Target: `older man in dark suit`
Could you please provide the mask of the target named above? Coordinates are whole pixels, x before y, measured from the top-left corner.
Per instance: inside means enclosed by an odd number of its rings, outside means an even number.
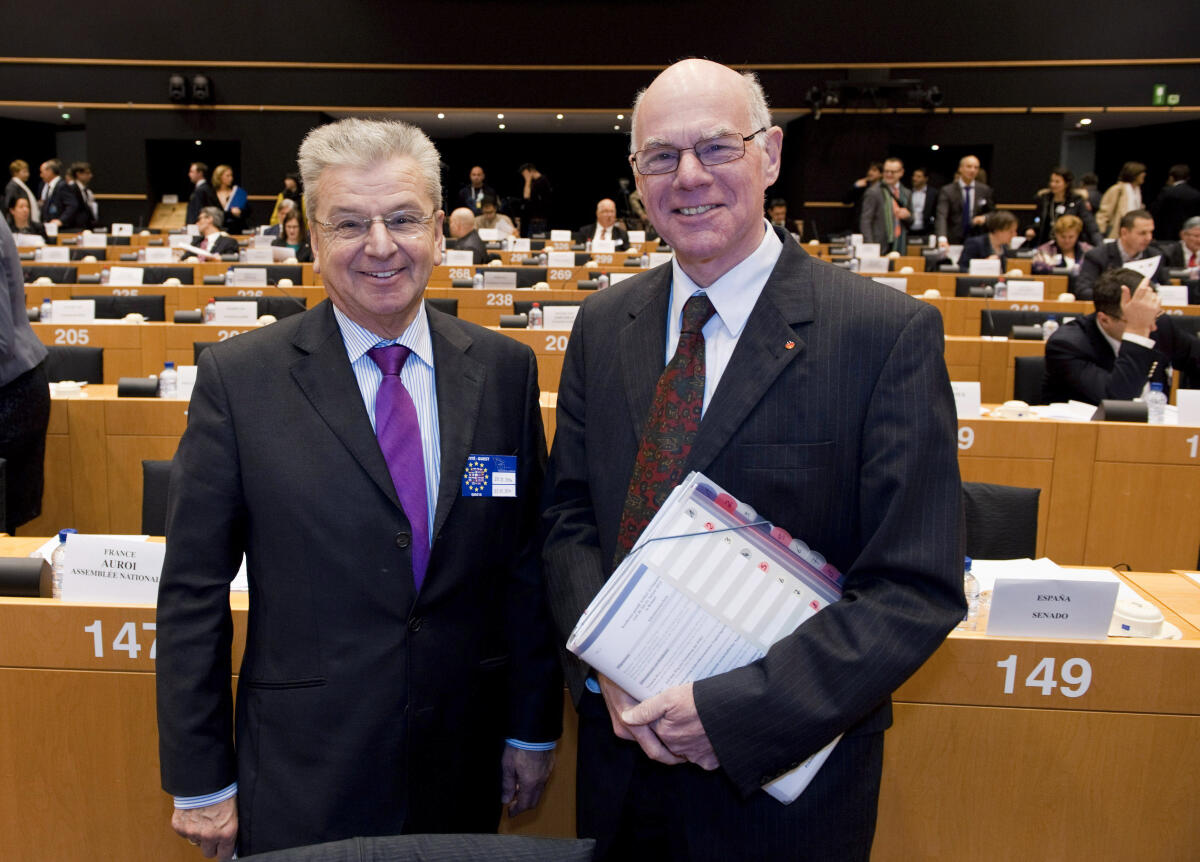
[[[39,199],[39,205],[43,224],[52,224],[63,227],[65,216],[74,205],[74,196],[62,175],[64,167],[59,159],[51,159],[41,164],[39,173],[43,183]]]
[[[962,245],[969,236],[981,233],[987,213],[995,209],[992,188],[976,179],[981,166],[978,158],[972,154],[961,158],[955,179],[940,188],[936,207],[935,226],[939,244],[943,247],[951,244]]]
[[[942,354],[942,321],[934,309],[810,256],[762,219],[762,195],[778,176],[783,134],[772,122],[758,80],[705,60],[685,60],[665,70],[636,101],[632,125],[632,161],[651,222],[676,252],[674,261],[597,294],[582,305],[565,354],[549,483],[545,556],[552,608],[564,638],[671,488],[691,470],[701,471],[759,513],[818,549],[846,575],[844,597],[774,645],[766,657],[741,669],[663,691],[640,704],[605,677],[572,659],[568,675],[580,714],[578,825],[582,836],[599,838],[604,858],[669,860],[804,859],[867,860],[871,848],[890,693],[924,661],[964,612],[954,408]],[[786,807],[759,789],[840,735],[845,734],[804,794]]]
[[[561,722],[561,685],[540,570],[537,520],[545,454],[535,356],[516,341],[425,307],[422,293],[440,254],[443,215],[438,152],[420,130],[402,123],[346,120],[311,131],[300,150],[315,260],[331,302],[205,350],[172,475],[166,556],[158,601],[158,705],[163,786],[176,797],[173,826],[208,855],[248,854],[357,836],[496,830],[502,799],[516,813],[535,804],[548,774]],[[231,693],[229,585],[245,553],[251,595],[235,717]]]
[[[904,173],[903,161],[895,157],[884,160],[882,180],[867,189],[863,196],[860,228],[865,242],[878,243],[883,254],[893,251],[903,254],[907,253],[908,226],[912,222],[911,191],[900,183]]]
[[[189,200],[186,212],[186,221],[188,225],[195,224],[200,211],[206,207],[214,207],[223,208],[214,189],[207,179],[208,167],[204,162],[193,162],[189,167],[188,175],[189,181],[193,183],[193,190]]]

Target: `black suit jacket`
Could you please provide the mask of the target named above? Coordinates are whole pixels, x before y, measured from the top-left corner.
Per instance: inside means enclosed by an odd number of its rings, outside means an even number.
[[[472,252],[474,264],[486,264],[490,257],[484,242],[480,237],[477,230],[472,230],[471,232],[455,240],[447,240],[447,247],[459,250],[467,250]]]
[[[83,193],[79,186],[73,183],[67,184],[66,209],[60,217],[62,221],[62,228],[69,230],[89,230],[95,226],[96,222],[91,210],[86,201]]]
[[[1157,243],[1155,247],[1163,256],[1165,264],[1168,268],[1178,269],[1187,267],[1191,252],[1186,250],[1181,239],[1170,242]]]
[[[213,206],[223,210],[223,208],[215,191],[207,179],[197,183],[190,197],[186,213],[186,222],[190,225],[194,224],[200,212],[204,207]]]
[[[786,771],[843,732],[864,734],[882,730],[890,721],[889,694],[925,660],[964,613],[959,518],[960,481],[953,443],[955,413],[942,354],[942,322],[934,308],[812,257],[778,230],[784,249],[746,324],[698,432],[685,469],[701,471],[761,514],[822,553],[846,575],[844,599],[812,618],[750,666],[699,682],[693,687],[700,716],[721,763],[720,785],[726,801],[753,796],[766,800],[763,817],[790,817],[789,809],[756,792],[763,783]],[[564,361],[549,482],[545,557],[552,609],[564,638],[613,569],[616,537],[639,440],[665,360],[666,324],[672,269],[665,264],[584,300],[574,326]],[[587,669],[571,656],[567,679],[579,702]],[[686,815],[696,831],[715,815],[699,803]],[[690,765],[674,772],[680,782],[709,782]],[[830,775],[832,781],[867,781],[867,775]],[[736,848],[731,858],[772,858]],[[870,829],[861,819],[836,828]]]
[[[65,178],[60,177],[51,192],[49,198],[41,208],[41,219],[44,224],[57,219],[62,220],[72,207],[75,197]]]
[[[1073,292],[1078,300],[1089,300],[1093,298],[1096,281],[1106,270],[1124,267],[1117,241],[1103,243],[1089,250],[1082,259],[1079,273],[1073,283]],[[1157,284],[1168,284],[1170,280],[1166,258],[1164,256],[1151,281]],[[1161,255],[1160,249],[1152,245],[1137,256],[1135,260]]]
[[[548,742],[560,734],[562,691],[540,573],[537,516],[545,456],[536,368],[531,350],[503,336],[428,308],[438,391],[441,474],[427,576],[418,595],[412,578],[409,526],[366,411],[330,302],[215,346],[202,354],[187,425],[173,464],[165,562],[158,601],[158,706],[163,787],[174,795],[202,795],[239,781],[239,853],[244,854],[356,836],[419,832],[493,832],[498,818],[499,760],[505,737]],[[468,498],[459,493],[468,454],[516,456],[517,498]],[[235,720],[230,685],[231,620],[227,588],[245,551],[251,595]]]
[[[945,236],[950,244],[962,244],[965,239],[962,229],[963,207],[962,189],[956,180],[946,184],[939,190],[936,208],[935,229],[937,236]],[[971,203],[971,216],[976,216],[989,213],[994,210],[993,191],[991,187],[976,180],[973,187]],[[974,226],[968,235],[974,235],[983,231],[982,227]]]
[[[627,250],[629,246],[627,231],[619,225],[613,225],[610,231],[611,237],[615,242],[615,247],[617,251],[622,251]],[[580,228],[574,235],[574,241],[577,243],[585,243],[593,238],[597,227],[596,223],[591,223]]]
[[[1165,187],[1161,190],[1150,208],[1155,224],[1155,237],[1164,240],[1177,240],[1184,222],[1189,218],[1200,214],[1200,191],[1189,183],[1185,182]]]
[[[474,188],[469,184],[462,187],[459,191],[456,198],[456,206],[470,208],[474,214],[479,215],[481,211],[477,203],[477,198]],[[485,184],[481,188],[483,195],[490,195],[495,196],[495,192],[493,188]]]
[[[937,200],[941,189],[926,184],[925,193],[924,206],[922,211],[923,217],[922,223],[923,227],[919,233],[924,236],[931,233],[935,230]]]
[[[1147,382],[1162,382],[1166,393],[1170,391],[1169,365],[1193,375],[1200,367],[1200,342],[1191,334],[1176,327],[1170,315],[1161,315],[1151,336],[1157,347],[1151,349],[1127,340],[1122,340],[1119,354],[1114,354],[1093,313],[1063,324],[1047,342],[1045,348],[1046,369],[1043,384],[1044,403],[1062,402],[1073,399],[1097,405],[1104,399],[1129,400],[1140,397]]]
[[[974,259],[985,259],[995,254],[988,234],[970,237],[964,242],[962,252],[959,259],[959,270],[964,273],[969,272],[969,262]],[[1001,250],[1000,263],[1001,274],[1006,272],[1010,249],[1006,246]]]
[[[237,254],[239,250],[239,245],[236,239],[224,234],[218,234],[210,243],[206,250],[212,254],[218,255],[233,254]],[[198,247],[203,239],[201,235],[193,235],[190,240],[191,245]],[[189,253],[183,257],[195,257],[196,255]]]

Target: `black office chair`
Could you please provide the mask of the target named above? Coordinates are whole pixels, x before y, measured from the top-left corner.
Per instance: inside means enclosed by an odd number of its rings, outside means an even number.
[[[1030,405],[1047,403],[1042,395],[1045,372],[1045,356],[1015,356],[1013,399],[1025,402]]]
[[[376,837],[362,837],[241,857],[252,862],[390,862],[589,862],[594,856],[595,839],[572,839],[509,835],[473,834],[416,834]]]
[[[257,304],[257,316],[268,314],[273,315],[278,319],[303,312],[307,309],[307,297],[295,297],[279,295],[280,296],[271,296],[247,297],[241,296],[221,296],[215,297],[216,302],[229,301],[247,301],[254,300]]]
[[[969,557],[984,559],[1001,559],[1032,558],[1036,555],[1038,503],[1041,489],[972,482],[962,482],[966,534],[965,551]]]
[[[458,315],[458,300],[450,298],[436,298],[427,296],[424,301],[431,307],[446,314],[457,317]]]
[[[1062,317],[1054,312],[1032,311],[1024,310],[1018,311],[1012,310],[983,308],[981,312],[980,331],[980,336],[998,336],[1007,337],[1011,335],[1014,326],[1023,326],[1042,325],[1051,314]]]
[[[956,297],[991,297],[994,292],[994,286],[999,276],[957,276],[955,293]]]
[[[165,295],[141,294],[130,296],[106,294],[97,295],[75,294],[72,299],[95,301],[95,319],[121,319],[130,313],[138,313],[144,316],[147,321],[165,322]]]
[[[202,341],[193,342],[193,364],[197,365],[201,354],[208,348],[220,342]]]
[[[77,283],[78,273],[78,268],[74,266],[58,265],[26,265],[22,264],[24,283],[31,283],[44,276],[49,277],[54,284],[68,284]]]
[[[98,384],[104,383],[103,364],[103,348],[78,346],[50,345],[47,348],[46,370],[49,380],[53,382],[69,380]]]
[[[194,267],[169,266],[165,265],[161,266],[152,265],[143,267],[143,285],[160,285],[170,278],[176,278],[184,285],[194,285]]]
[[[141,521],[141,532],[148,535],[159,536],[165,535],[165,522],[168,499],[169,478],[172,460],[142,460],[143,493]]]
[[[70,259],[73,261],[80,261],[89,256],[94,257],[97,262],[103,262],[107,259],[105,247],[72,247],[70,250]]]
[[[1177,328],[1189,332],[1200,339],[1200,316],[1192,315],[1171,315],[1171,320]],[[1180,371],[1180,388],[1200,389],[1200,374],[1195,374],[1185,370]]]

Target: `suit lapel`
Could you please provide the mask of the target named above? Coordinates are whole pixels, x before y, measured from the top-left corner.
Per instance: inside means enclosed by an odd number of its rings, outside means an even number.
[[[804,353],[805,343],[797,334],[793,325],[813,320],[814,315],[812,291],[813,265],[811,258],[794,243],[785,242],[779,259],[754,307],[704,416],[686,466],[688,470],[704,470],[727,444],[752,410],[770,388],[786,366]]]
[[[306,354],[291,366],[292,377],[313,406],[333,432],[380,489],[397,508],[401,508],[386,462],[363,406],[363,402],[330,302],[325,303],[305,314],[293,338],[293,345]]]
[[[630,322],[619,333],[617,354],[621,365],[621,378],[624,385],[630,414],[633,422],[635,437],[639,440],[654,397],[658,379],[665,367],[666,335],[666,317],[668,313],[672,267],[662,266],[649,273],[649,283],[633,294],[629,308]]]
[[[433,348],[436,379],[441,457],[441,474],[434,517],[433,536],[437,536],[446,520],[458,493],[459,484],[473,440],[486,379],[486,370],[483,364],[466,354],[473,340],[455,318],[430,308],[428,312]]]

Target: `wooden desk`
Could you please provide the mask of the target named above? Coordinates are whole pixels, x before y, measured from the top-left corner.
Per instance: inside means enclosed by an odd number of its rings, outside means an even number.
[[[1044,342],[973,336],[945,336],[944,355],[951,381],[979,381],[981,385],[981,400],[986,403],[1000,403],[1012,399],[1015,362],[1016,356],[1044,355]]]
[[[1200,632],[1168,601],[1200,608],[1200,586],[1176,574],[1133,574],[1126,580],[1159,605],[1184,633],[1183,641],[1043,641],[955,633],[895,695],[895,726],[888,732],[874,859],[1188,859],[1200,841],[1200,821],[1190,815],[1200,780],[1200,692],[1191,682],[1200,670]],[[6,858],[17,860],[117,858],[194,861],[198,854],[170,830],[171,799],[159,789],[152,658],[154,608],[147,606],[75,604],[42,599],[0,599],[0,813]],[[537,811],[505,824],[504,831],[561,836],[573,835],[576,717],[564,698],[565,730],[555,771]],[[233,595],[235,667],[239,667],[245,635],[245,594]],[[1067,697],[1063,667],[1070,660],[1071,679],[1087,663],[1092,680],[1080,697]],[[25,555],[44,539],[0,539],[0,554]],[[1043,659],[1054,661],[1048,694],[1028,680]],[[996,666],[1015,655],[1012,694],[1005,694],[1005,669]]]

